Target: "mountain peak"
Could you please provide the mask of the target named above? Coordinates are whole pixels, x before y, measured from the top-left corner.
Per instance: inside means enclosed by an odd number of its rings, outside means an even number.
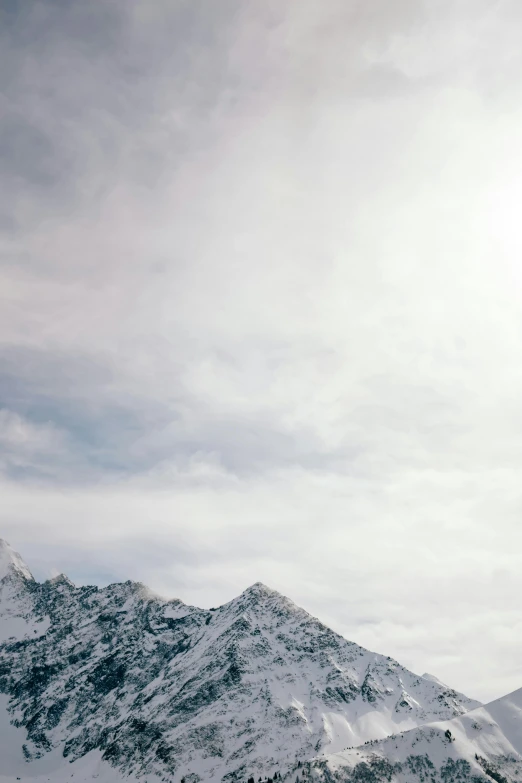
[[[29,569],[18,552],[15,551],[5,540],[0,538],[0,580],[13,573],[21,576],[27,580],[33,581],[33,577]]]
[[[298,606],[289,598],[283,594],[261,582],[256,582],[246,589],[236,598],[231,601],[227,606],[232,606],[234,609],[242,611],[249,608],[257,612],[272,614],[279,616],[283,613],[294,615],[299,615],[303,618],[310,617],[307,612]]]
[[[290,602],[290,600],[280,593],[261,582],[256,582],[244,590],[239,597],[239,601],[245,599],[258,603],[273,599],[286,602]]]
[[[74,583],[71,581],[67,575],[63,573],[60,573],[52,577],[48,580],[47,580],[49,584],[55,585],[60,585],[60,584],[69,586],[74,587]]]
[[[288,783],[296,780],[297,763],[377,739],[431,721],[448,720],[477,704],[361,648],[339,636],[279,592],[258,581],[239,596],[211,612],[153,596],[142,584],[130,581],[103,587],[68,588],[69,582],[62,574],[43,584],[29,582],[13,573],[26,568],[17,554],[3,541],[0,556],[9,576],[0,585],[0,665],[3,692],[9,697],[8,718],[19,714],[20,742],[16,747],[21,779],[27,778],[27,762],[37,762],[53,747],[65,764],[59,780],[70,779],[70,763],[81,760],[94,749],[117,769],[100,775],[106,780],[146,778],[152,783],[164,780],[216,781],[265,776],[281,768]],[[38,661],[53,662],[42,677]],[[419,783],[406,777],[402,783]]]
[[[422,678],[431,682],[433,682],[445,688],[449,687],[438,678],[435,676],[429,673],[425,672],[422,676]]]
[[[243,594],[262,595],[279,595],[276,591],[270,588],[262,582],[258,581],[246,589]]]

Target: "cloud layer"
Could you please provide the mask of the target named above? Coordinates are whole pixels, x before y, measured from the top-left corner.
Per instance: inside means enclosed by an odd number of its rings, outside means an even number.
[[[355,641],[397,658],[416,671],[428,670],[479,699],[497,696],[522,684],[518,650],[521,629],[519,547],[522,393],[521,248],[517,209],[521,195],[519,7],[513,2],[336,2],[112,2],[101,7],[46,0],[4,5],[0,37],[2,86],[0,328],[1,530],[42,578],[59,568],[80,582],[135,578],[190,602],[216,606],[259,579],[281,590]]]

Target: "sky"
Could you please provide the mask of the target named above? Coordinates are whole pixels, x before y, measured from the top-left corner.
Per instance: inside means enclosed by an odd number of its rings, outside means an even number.
[[[104,3],[70,3],[63,0],[3,0],[0,7],[0,534],[20,551],[39,580],[63,571],[79,584],[138,579],[158,592],[203,607],[218,606],[259,580],[280,591],[350,639],[396,659],[421,675],[426,670],[472,697],[489,700],[522,686],[522,568],[522,235],[519,212],[522,201],[522,10],[517,0],[294,0],[284,3],[267,0],[108,0]]]

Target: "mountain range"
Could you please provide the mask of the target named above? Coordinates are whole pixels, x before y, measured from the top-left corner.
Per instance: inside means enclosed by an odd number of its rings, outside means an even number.
[[[157,596],[140,583],[130,581],[101,588],[94,586],[76,587],[64,574],[39,584],[22,559],[6,542],[0,540],[0,783],[23,781],[62,783],[137,781],[183,783],[277,779],[288,781],[414,781],[437,783],[520,780],[522,691],[486,707],[439,682],[434,676],[417,676],[392,659],[367,650],[337,634],[282,595],[258,582],[225,605],[207,610]]]

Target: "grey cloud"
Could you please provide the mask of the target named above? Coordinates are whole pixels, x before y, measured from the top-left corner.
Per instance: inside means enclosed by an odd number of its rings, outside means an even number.
[[[247,8],[236,0],[212,4],[207,2],[137,3],[114,2],[100,8],[42,0],[36,3],[12,3],[6,8],[1,43],[1,55],[6,123],[0,155],[10,197],[1,205],[5,223],[15,226],[34,225],[47,216],[75,208],[92,209],[113,189],[123,170],[128,179],[153,188],[164,182],[165,172],[182,165],[186,157],[217,143],[226,123],[240,118],[242,111],[256,110],[255,100],[263,96],[267,84],[283,84],[290,104],[300,93],[299,79],[305,72],[307,84],[333,77],[321,72],[315,53],[319,37],[329,37],[326,61],[356,71],[356,90],[371,97],[402,79],[393,67],[370,63],[368,70],[358,57],[363,40],[382,37],[381,48],[395,29],[402,30],[419,15],[413,3],[400,3],[390,17],[386,3],[379,3],[379,12],[368,14],[363,3],[333,4],[331,23],[324,28],[316,4],[304,3],[292,16],[270,4],[252,4]],[[341,39],[348,29],[349,40]]]
[[[184,588],[187,574],[198,571],[209,555],[203,542],[200,547],[194,548],[179,538],[174,545],[166,548],[143,536],[143,538],[107,546],[101,556],[97,546],[85,546],[73,556],[69,546],[62,544],[39,542],[38,547],[27,545],[26,559],[38,561],[34,574],[36,579],[48,579],[54,572],[65,573],[77,584],[93,584],[105,586],[116,581],[141,581],[145,575],[139,565],[142,553],[146,550],[148,562],[151,568],[159,572],[174,568],[176,575],[176,583],[174,590]],[[73,516],[68,523],[74,527],[75,520]]]
[[[57,568],[84,582],[134,577],[195,604],[216,605],[258,579],[284,591],[356,640],[480,695],[477,685],[489,681],[491,690],[520,685],[510,629],[518,628],[520,483],[520,239],[517,226],[520,119],[516,6],[511,3],[336,2],[121,2],[99,5],[44,1],[6,4],[0,35],[3,135],[0,147],[2,238],[0,345],[2,531],[42,574]],[[500,655],[510,664],[504,676],[493,671]],[[492,617],[500,632],[490,639]]]
[[[335,462],[354,454],[354,445],[341,451],[325,452],[314,430],[284,431],[277,416],[258,408],[242,416],[220,410],[220,399],[202,401],[190,395],[190,390],[183,388],[181,378],[172,400],[155,401],[128,388],[122,390],[113,384],[118,367],[96,356],[48,352],[4,346],[0,353],[0,403],[5,411],[23,417],[28,426],[41,427],[51,426],[62,434],[62,448],[55,454],[35,453],[33,463],[25,465],[25,476],[29,479],[39,476],[48,480],[83,483],[112,473],[118,475],[146,473],[161,463],[184,465],[196,454],[215,461],[227,471],[240,476],[296,463],[314,469],[334,468]],[[18,459],[19,444],[13,441],[10,445],[11,453],[9,475],[24,476],[24,463]]]
[[[38,454],[41,477],[49,480],[78,481],[93,480],[106,471],[117,473],[128,470],[129,446],[145,429],[157,424],[161,414],[149,404],[135,400],[118,399],[110,390],[114,369],[92,357],[23,349],[4,346],[1,352],[0,399],[3,408],[22,417],[33,426],[38,427],[51,425],[63,435],[62,449],[50,459],[50,455]],[[34,464],[28,479],[39,465]],[[11,446],[16,451],[17,443]]]
[[[210,6],[181,2],[166,7],[151,2],[149,8],[118,2],[96,10],[86,6],[46,2],[10,6],[1,37],[5,124],[0,153],[9,199],[2,200],[5,219],[20,227],[37,223],[46,216],[71,210],[71,200],[79,208],[91,208],[112,187],[122,166],[134,177],[151,185],[158,181],[167,161],[173,166],[197,139],[197,124],[203,133],[203,122],[215,104],[227,70],[227,34],[237,11],[237,3],[221,4],[219,15]],[[164,126],[163,131],[155,126],[168,111],[175,119]]]

